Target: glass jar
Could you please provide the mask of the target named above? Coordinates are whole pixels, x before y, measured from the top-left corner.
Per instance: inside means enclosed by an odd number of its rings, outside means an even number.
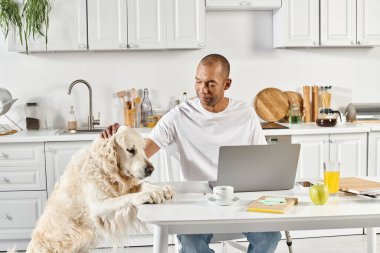
[[[301,118],[300,109],[298,105],[294,104],[292,104],[289,109],[289,114],[288,120],[290,124],[299,124],[301,120]]]
[[[39,130],[40,128],[41,121],[40,118],[40,107],[38,103],[32,102],[34,103],[27,103],[26,106],[26,128],[29,130]]]

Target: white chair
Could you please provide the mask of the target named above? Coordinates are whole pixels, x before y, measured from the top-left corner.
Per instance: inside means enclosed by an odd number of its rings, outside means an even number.
[[[164,160],[166,170],[164,173],[164,177],[167,182],[174,181],[180,181],[180,172],[179,155],[177,147],[175,144],[173,144],[163,150],[165,162]],[[244,239],[245,237],[240,233],[215,233],[210,243],[221,242],[222,244],[222,252],[225,253],[227,247],[225,247],[226,244],[239,250],[246,252],[248,248],[241,244],[236,242],[235,240]],[[293,253],[292,248],[292,243],[290,235],[288,231],[285,231],[286,242],[288,246],[289,253]],[[176,235],[174,235],[175,252],[180,252],[179,242]]]

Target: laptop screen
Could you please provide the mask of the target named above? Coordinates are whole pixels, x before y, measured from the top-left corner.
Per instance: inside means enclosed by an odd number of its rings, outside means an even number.
[[[217,182],[210,182],[210,186],[223,185],[228,185],[233,186],[236,192],[257,191],[264,191],[285,190],[293,188],[297,170],[300,148],[300,144],[277,144],[275,145],[252,145],[230,146],[222,146],[219,150],[219,156],[217,178]]]

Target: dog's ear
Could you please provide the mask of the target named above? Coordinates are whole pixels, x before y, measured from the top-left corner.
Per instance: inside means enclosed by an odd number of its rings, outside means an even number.
[[[112,137],[108,139],[104,139],[104,143],[103,144],[98,152],[103,153],[104,160],[106,167],[109,167],[116,168],[118,164],[117,157],[117,145],[115,137],[116,136],[112,136]]]

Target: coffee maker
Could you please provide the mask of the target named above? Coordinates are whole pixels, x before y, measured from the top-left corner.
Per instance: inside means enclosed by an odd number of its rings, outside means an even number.
[[[332,86],[321,86],[320,89],[320,107],[318,110],[318,115],[316,119],[316,123],[318,126],[325,127],[332,127],[336,125],[337,123],[337,117],[338,115],[341,121],[341,115],[339,111],[331,109],[331,90]]]

